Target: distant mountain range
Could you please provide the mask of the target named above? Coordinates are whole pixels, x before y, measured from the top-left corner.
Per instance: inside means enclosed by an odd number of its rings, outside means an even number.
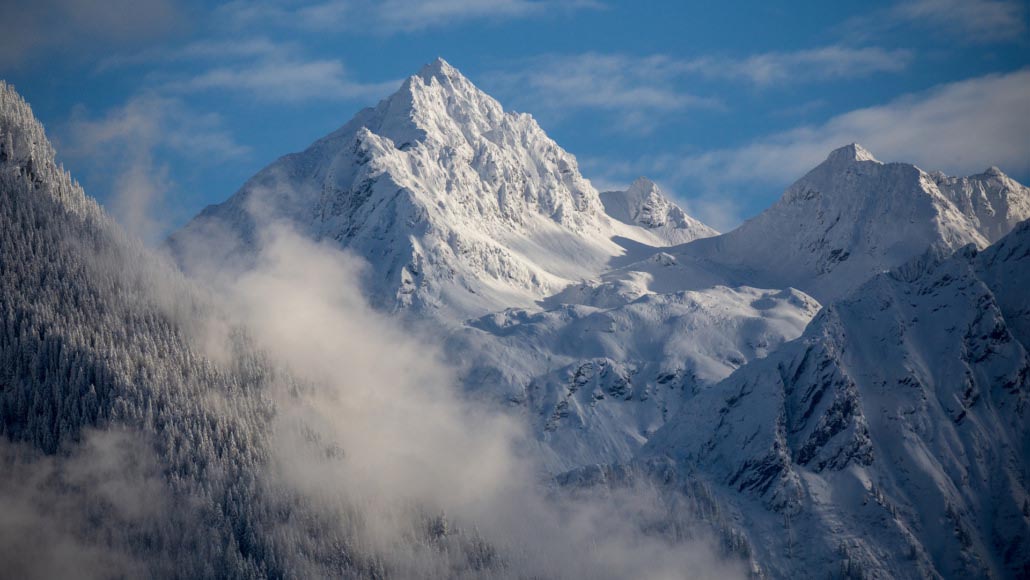
[[[995,169],[958,179],[903,163],[882,163],[856,143],[842,147],[792,185],[772,207],[724,235],[688,215],[645,177],[622,191],[598,192],[580,173],[575,158],[552,141],[529,115],[508,112],[441,59],[406,80],[398,91],[302,152],[282,157],[254,176],[224,203],[208,207],[166,242],[184,275],[122,232],[53,162],[53,151],[27,106],[5,85],[0,88],[0,158],[4,227],[0,238],[5,362],[0,433],[52,453],[90,426],[128,425],[167,434],[157,457],[185,494],[212,498],[205,512],[224,546],[208,558],[249,572],[287,569],[301,551],[323,571],[375,576],[375,561],[349,561],[337,569],[318,558],[329,547],[309,538],[283,538],[270,531],[288,503],[302,518],[318,518],[249,478],[263,453],[261,432],[267,427],[261,384],[278,371],[237,332],[232,370],[218,371],[205,364],[190,327],[223,317],[207,294],[206,275],[226,269],[245,271],[259,259],[271,231],[281,227],[364,260],[363,291],[374,308],[437,337],[466,394],[516,417],[531,433],[529,453],[563,489],[614,489],[645,480],[671,497],[690,498],[700,519],[723,541],[724,553],[745,558],[753,576],[778,578],[871,577],[1027,577],[1030,565],[1030,190]],[[235,405],[229,413],[211,412],[198,395],[214,388]],[[215,470],[216,476],[190,463],[197,450]],[[173,288],[174,301],[155,297],[156,288]]]

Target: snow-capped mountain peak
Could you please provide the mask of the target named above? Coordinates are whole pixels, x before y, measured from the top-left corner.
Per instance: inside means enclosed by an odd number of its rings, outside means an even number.
[[[214,226],[240,241],[241,253],[254,252],[263,220],[286,221],[313,238],[332,240],[374,264],[369,291],[383,306],[451,311],[461,319],[512,306],[528,307],[574,283],[600,275],[614,258],[626,254],[625,239],[638,246],[663,246],[683,241],[684,223],[695,230],[688,239],[711,234],[660,195],[657,199],[670,222],[668,235],[637,223],[622,223],[606,214],[597,190],[580,173],[576,159],[550,139],[530,115],[504,111],[500,104],[440,58],[405,80],[399,90],[303,152],[285,156],[257,174],[227,202],[208,208],[169,241],[174,251],[188,263],[197,239],[205,260],[211,255],[204,238]]]
[[[411,78],[417,77],[423,80],[426,84],[430,84],[434,79],[440,84],[449,83],[455,87],[459,87],[464,91],[475,91],[484,94],[466,77],[456,68],[441,57],[438,57],[431,62],[426,64],[414,75]]]
[[[826,163],[838,166],[855,162],[870,161],[880,163],[872,153],[857,143],[852,143],[833,150],[827,158]]]
[[[601,192],[601,198],[606,212],[615,219],[626,224],[645,228],[657,236],[662,237],[670,246],[689,242],[696,239],[718,235],[716,231],[689,215],[663,193],[657,184],[645,177],[638,177],[626,190]]]
[[[1018,223],[1030,217],[1030,189],[1016,182],[995,166],[991,166],[982,173],[963,178],[946,176],[938,171],[930,175],[941,193],[951,201],[970,221],[980,234],[990,242],[995,242],[1008,232]]]
[[[400,147],[413,140],[424,140],[429,139],[455,146],[463,141],[472,142],[493,130],[499,129],[509,120],[499,102],[480,90],[456,69],[441,59],[437,59],[404,81],[399,90],[381,103],[376,109],[381,119],[377,127],[369,127],[376,133],[391,139]],[[418,134],[409,134],[412,129]]]
[[[790,186],[776,204],[733,231],[710,240],[702,240],[686,247],[686,255],[726,267],[730,279],[744,279],[765,287],[796,286],[823,302],[839,298],[877,273],[895,267],[933,247],[951,251],[970,243],[983,248],[1009,231],[1020,220],[1030,218],[1030,191],[996,171],[961,179],[929,174],[909,163],[880,163],[869,151],[854,143],[832,151],[826,159]]]

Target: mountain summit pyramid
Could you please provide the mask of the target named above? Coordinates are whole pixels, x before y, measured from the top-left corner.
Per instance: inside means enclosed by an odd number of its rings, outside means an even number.
[[[608,214],[618,220],[628,224],[646,228],[657,235],[663,236],[672,244],[686,243],[697,239],[719,235],[716,231],[687,214],[664,194],[657,184],[645,177],[638,177],[626,191],[607,191],[600,195]]]
[[[225,203],[209,207],[169,241],[182,262],[189,267],[199,253],[209,257],[212,237],[229,254],[247,255],[260,245],[260,230],[270,222],[284,222],[316,240],[330,240],[366,259],[376,267],[369,275],[369,293],[382,308],[438,312],[449,311],[461,318],[511,306],[528,306],[578,280],[595,276],[626,250],[614,240],[626,239],[655,248],[709,233],[694,220],[672,226],[673,235],[608,217],[598,193],[580,173],[575,158],[549,138],[530,115],[508,112],[445,61],[438,59],[407,79],[398,91],[300,153],[284,156],[257,174]]]

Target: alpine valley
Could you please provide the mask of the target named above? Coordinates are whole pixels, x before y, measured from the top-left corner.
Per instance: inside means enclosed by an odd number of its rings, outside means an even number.
[[[127,235],[58,165],[41,126],[12,87],[0,84],[0,431],[6,439],[0,499],[29,484],[92,507],[55,534],[76,545],[97,535],[125,575],[256,577],[649,577],[604,563],[609,561],[662,561],[641,537],[691,558],[702,541],[736,572],[755,578],[1021,578],[1030,574],[1030,192],[994,166],[975,176],[951,177],[904,163],[884,163],[857,144],[844,145],[791,185],[773,207],[722,235],[689,215],[645,177],[623,190],[599,192],[529,114],[509,112],[440,58],[403,82],[398,91],[301,152],[284,156],[256,174],[224,202],[207,208],[155,250]],[[459,434],[429,422],[452,466],[444,498],[405,487],[403,549],[354,506],[388,497],[391,485],[327,502],[339,487],[361,487],[362,479],[336,481],[332,464],[364,458],[357,429],[326,427],[319,421],[364,423],[385,450],[404,445],[399,410],[450,418]],[[649,516],[623,522],[633,535],[552,541],[560,556],[533,558],[552,520],[526,518],[502,535],[465,494],[507,443],[529,476],[504,475],[482,499],[510,497],[512,480],[528,479],[543,490],[511,512],[540,510],[567,516],[588,497],[615,503],[615,514],[654,501]],[[257,285],[305,278],[337,257],[348,264],[337,284],[357,284],[358,320],[313,315],[289,300],[264,306],[310,325],[298,337],[240,311]],[[146,491],[135,509],[103,515],[108,496],[92,488],[82,453],[132,455],[123,488]],[[299,468],[281,439],[284,429],[315,459],[303,465],[322,486],[297,485],[287,474]],[[402,338],[328,341],[318,325],[355,335],[384,324]],[[395,470],[411,480],[423,477],[416,445]],[[321,407],[322,386],[348,374],[330,412]],[[664,577],[724,577],[714,567],[675,568]],[[266,278],[286,239],[298,249],[275,277]],[[498,424],[521,434],[491,447]],[[454,385],[454,398],[430,396],[441,382]],[[365,400],[385,410],[382,421],[369,420]],[[33,497],[37,511],[69,510]]]

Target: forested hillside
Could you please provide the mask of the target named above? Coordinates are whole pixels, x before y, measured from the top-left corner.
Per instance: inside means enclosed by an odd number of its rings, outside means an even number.
[[[47,548],[31,544],[43,523],[60,518],[60,538],[37,538],[76,544],[85,576],[245,577],[376,576],[386,573],[384,563],[350,550],[337,513],[316,512],[306,498],[268,479],[270,422],[276,412],[271,393],[300,387],[251,345],[242,330],[222,321],[207,298],[161,258],[124,234],[54,161],[54,152],[27,105],[6,85],[0,85],[0,346],[0,433],[15,444],[4,446],[3,489],[15,491],[32,517],[2,532],[14,542],[3,555],[6,564],[31,576],[65,569],[29,559],[46,558]],[[111,494],[82,472],[82,465],[116,461],[113,485],[124,487]],[[212,331],[224,340],[218,361],[198,347]],[[123,509],[123,501],[149,501],[148,510]],[[97,552],[119,556],[100,560],[100,569],[89,569]],[[24,486],[41,485],[29,496]]]

